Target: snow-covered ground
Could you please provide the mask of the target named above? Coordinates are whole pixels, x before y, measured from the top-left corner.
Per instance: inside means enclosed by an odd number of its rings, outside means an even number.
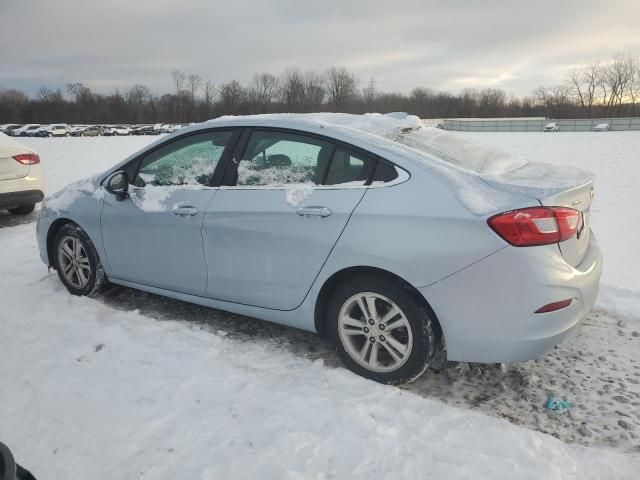
[[[19,220],[0,213],[0,355],[0,438],[38,478],[205,478],[635,478],[640,464],[640,353],[640,282],[636,190],[640,177],[640,134],[629,132],[542,134],[526,133],[474,134],[474,138],[512,150],[531,159],[579,165],[596,172],[597,182],[592,224],[605,253],[604,295],[577,335],[538,361],[506,366],[456,364],[438,365],[408,388],[385,387],[363,380],[343,369],[325,342],[310,334],[119,287],[96,299],[71,297],[38,260],[32,215]],[[153,139],[142,137],[26,139],[40,154],[51,193],[63,185],[109,167]],[[550,414],[541,407],[548,392],[574,403],[569,413]]]

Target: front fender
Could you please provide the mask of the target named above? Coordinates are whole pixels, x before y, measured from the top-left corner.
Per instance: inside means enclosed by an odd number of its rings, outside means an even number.
[[[85,231],[91,240],[100,258],[106,273],[110,273],[110,269],[107,263],[100,227],[100,215],[103,204],[102,196],[96,195],[96,191],[75,191],[73,200],[60,207],[60,203],[46,199],[37,222],[36,231],[37,242],[41,260],[48,266],[53,266],[52,250],[55,233],[59,227],[68,222],[73,222]]]

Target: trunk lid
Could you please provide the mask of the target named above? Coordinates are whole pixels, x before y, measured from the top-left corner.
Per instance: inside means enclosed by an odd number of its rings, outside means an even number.
[[[544,206],[555,206],[572,208],[580,212],[580,217],[577,234],[571,238],[558,244],[562,255],[566,262],[575,267],[581,263],[588,249],[590,233],[590,208],[594,192],[593,174],[580,169],[539,163],[528,163],[522,167],[496,175],[484,177],[485,181],[493,186],[502,190],[524,194],[536,199]]]
[[[29,165],[24,165],[20,163],[13,158],[11,156],[7,157],[0,153],[0,181],[7,180],[22,178],[27,176],[29,172]]]

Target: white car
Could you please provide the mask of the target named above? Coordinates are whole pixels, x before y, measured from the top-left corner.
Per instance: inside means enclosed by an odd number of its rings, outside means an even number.
[[[29,136],[30,133],[35,130],[39,128],[40,128],[41,124],[26,124],[21,127],[13,130],[10,132],[11,136]]]
[[[602,131],[602,132],[611,130],[610,129],[610,125],[607,123],[599,123],[594,127],[594,131],[598,131],[598,132]]]
[[[72,131],[70,127],[66,124],[51,124],[46,131],[46,136],[51,137],[58,137],[65,136],[67,137],[71,135]]]
[[[544,126],[544,132],[557,132],[560,130],[559,125],[555,122],[551,122]]]
[[[31,213],[34,209],[36,203],[41,202],[44,196],[44,182],[38,154],[28,147],[21,144],[4,134],[0,132],[0,209],[7,209],[11,214],[22,215]]]
[[[127,126],[120,125],[110,126],[111,132],[112,130],[112,135],[117,136],[127,136],[131,134],[131,129]]]

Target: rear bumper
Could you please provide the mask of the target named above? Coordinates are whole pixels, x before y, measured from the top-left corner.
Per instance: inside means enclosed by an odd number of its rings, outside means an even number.
[[[20,178],[0,181],[0,209],[12,208],[23,205],[34,204],[42,201],[44,197],[44,185],[41,167],[38,164],[30,166],[27,176]]]
[[[25,190],[27,191],[22,191],[6,193],[0,193],[0,209],[6,209],[18,207],[18,206],[34,204],[42,201],[44,197],[44,193],[40,190]]]
[[[592,234],[589,248],[581,264],[574,268],[563,260],[556,245],[523,249],[514,247],[507,247],[477,263],[433,285],[419,289],[432,306],[441,323],[447,347],[447,355],[450,360],[476,362],[497,363],[529,360],[538,357],[568,336],[588,314],[596,301],[602,267],[602,257],[595,238]],[[536,310],[544,305],[570,298],[574,299],[571,305],[555,312],[535,314]]]

